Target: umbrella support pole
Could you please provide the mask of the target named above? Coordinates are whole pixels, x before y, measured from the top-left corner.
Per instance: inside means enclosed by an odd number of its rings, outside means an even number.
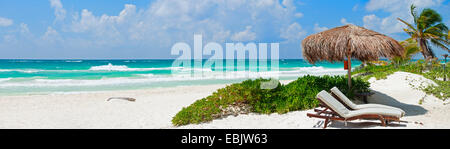
[[[352,85],[351,80],[351,55],[350,54],[346,54],[348,55],[348,68],[347,66],[348,70],[347,68],[348,72],[348,82],[349,92],[350,90]]]

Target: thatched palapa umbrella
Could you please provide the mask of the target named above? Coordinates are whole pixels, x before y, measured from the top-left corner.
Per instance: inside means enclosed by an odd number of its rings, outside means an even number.
[[[303,57],[313,64],[318,61],[326,60],[331,62],[336,61],[344,61],[347,57],[348,61],[348,83],[350,89],[351,87],[351,64],[350,59],[355,58],[364,62],[378,60],[379,57],[383,57],[390,58],[394,56],[401,56],[404,50],[402,46],[394,39],[383,34],[354,25],[347,25],[338,27],[308,36],[302,42],[302,47]]]

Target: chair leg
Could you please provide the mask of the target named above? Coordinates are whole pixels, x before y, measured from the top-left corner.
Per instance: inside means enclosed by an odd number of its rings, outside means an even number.
[[[385,119],[380,115],[378,115],[381,122],[382,126],[386,127]]]
[[[324,128],[325,130],[327,126],[329,121],[329,118],[325,119],[323,130]]]

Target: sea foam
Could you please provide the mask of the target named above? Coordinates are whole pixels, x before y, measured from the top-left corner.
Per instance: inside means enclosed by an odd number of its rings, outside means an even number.
[[[186,82],[183,84],[199,84],[211,82],[215,80],[227,80],[230,82],[236,82],[236,80],[263,78],[288,78],[292,79],[300,76],[309,75],[341,75],[346,73],[345,70],[336,68],[310,67],[280,68],[282,70],[276,71],[255,72],[247,71],[212,71],[209,69],[197,69],[174,67],[176,68],[129,68],[125,66],[108,64],[109,65],[95,66],[90,69],[90,71],[95,71],[99,70],[108,71],[135,71],[153,69],[174,69],[181,70],[181,73],[163,74],[155,74],[151,73],[139,74],[129,77],[104,77],[100,79],[93,80],[81,79],[49,79],[45,77],[21,78],[8,78],[0,79],[0,89],[19,90],[38,90],[65,91],[92,90],[93,91],[102,88],[111,88],[126,89],[138,86],[143,87],[154,86],[156,87],[170,84],[175,85],[181,82]],[[200,73],[186,73],[186,71],[197,72],[202,72]]]
[[[141,71],[158,70],[166,70],[177,69],[175,68],[170,67],[154,68],[130,68],[124,65],[114,65],[110,63],[108,63],[108,65],[93,66],[88,70],[95,71]]]
[[[32,69],[0,69],[0,72],[15,72],[13,71],[17,72],[30,73],[34,73],[39,72],[44,70]]]
[[[11,80],[13,78],[0,78],[0,82],[5,82]]]
[[[79,63],[84,61],[81,60],[67,60],[64,62],[73,63]]]

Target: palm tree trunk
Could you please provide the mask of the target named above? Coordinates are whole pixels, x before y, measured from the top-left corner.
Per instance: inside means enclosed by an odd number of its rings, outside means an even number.
[[[430,58],[434,58],[434,56],[435,55],[431,54],[430,50],[432,50],[428,48],[427,41],[424,39],[419,39],[419,41],[418,42],[421,49],[421,53],[422,53],[425,59]]]

